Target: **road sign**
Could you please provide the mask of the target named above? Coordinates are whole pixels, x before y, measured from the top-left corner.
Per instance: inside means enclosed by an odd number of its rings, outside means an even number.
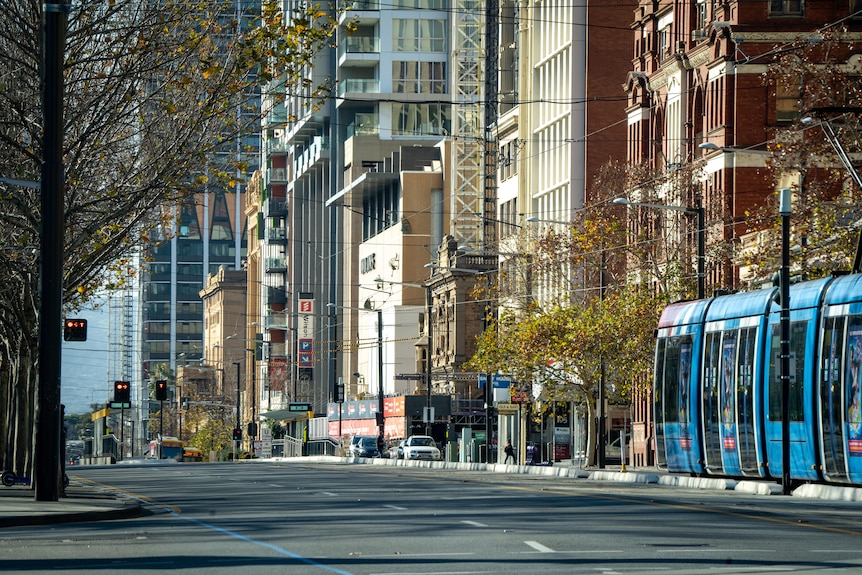
[[[419,381],[425,379],[424,374],[395,374],[395,380],[400,380]]]
[[[307,412],[311,411],[311,404],[306,402],[291,402],[288,406],[288,411],[293,412]]]

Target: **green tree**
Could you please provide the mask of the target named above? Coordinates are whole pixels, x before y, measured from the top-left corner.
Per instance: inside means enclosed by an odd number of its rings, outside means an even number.
[[[824,135],[828,129],[850,157],[856,157],[862,150],[860,115],[862,111],[862,70],[856,58],[856,39],[842,29],[830,28],[820,32],[820,42],[800,40],[784,48],[768,66],[762,77],[774,95],[789,96],[795,105],[795,120],[772,129],[769,147],[772,154],[769,165],[773,188],[791,188],[793,195],[791,218],[791,274],[802,279],[812,279],[829,275],[834,271],[850,269],[859,241],[858,221],[862,216],[859,200],[862,191],[851,178],[850,168],[841,162],[834,146]],[[772,194],[746,214],[745,231],[758,240],[746,242],[735,264],[749,267],[752,286],[768,281],[780,266],[780,249],[781,220],[778,213],[778,195]]]
[[[226,144],[244,134],[258,132],[263,109],[250,103],[271,80],[287,93],[302,87],[312,92],[309,104],[315,106],[315,91],[304,73],[314,54],[330,45],[336,25],[335,16],[311,4],[294,14],[282,14],[277,3],[266,0],[249,27],[237,4],[184,0],[139,3],[133,0],[77,0],[70,4],[65,65],[65,174],[64,303],[69,310],[82,305],[97,288],[119,286],[138,271],[131,256],[138,245],[171,232],[174,210],[163,208],[193,194],[230,190],[246,170],[240,156],[225,153]],[[0,272],[4,277],[0,298],[0,462],[22,475],[33,468],[35,405],[39,361],[38,346],[40,195],[36,190],[0,182]],[[40,90],[42,3],[36,0],[0,0],[0,176],[22,180],[39,181],[43,156],[41,147],[42,117]]]
[[[468,361],[467,368],[482,372],[510,373],[520,383],[529,382],[540,387],[539,401],[545,406],[557,401],[574,401],[587,407],[591,464],[596,437],[594,418],[600,383],[604,382],[607,391],[622,400],[630,399],[634,385],[648,385],[654,343],[652,337],[665,296],[651,289],[651,284],[627,283],[621,260],[626,254],[625,227],[605,201],[585,211],[585,215],[567,226],[556,225],[547,228],[529,245],[523,246],[523,252],[532,253],[531,268],[538,283],[550,277],[558,288],[545,294],[543,300],[524,307],[503,309],[500,315],[480,337],[476,354]]]

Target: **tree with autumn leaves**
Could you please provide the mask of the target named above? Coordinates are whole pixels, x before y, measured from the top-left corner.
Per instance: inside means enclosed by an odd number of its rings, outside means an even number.
[[[273,84],[285,93],[311,93],[308,106],[315,106],[328,92],[329,86],[311,86],[308,70],[315,54],[332,46],[338,15],[310,4],[293,14],[283,14],[277,2],[252,3],[187,0],[140,2],[129,0],[77,0],[69,3],[64,69],[64,193],[65,215],[63,294],[65,309],[74,311],[99,289],[120,286],[139,271],[133,257],[139,247],[155,237],[169,237],[176,217],[172,206],[188,197],[231,189],[248,174],[243,155],[257,152],[246,148],[235,154],[235,143],[248,134],[259,132],[265,91]],[[5,179],[0,185],[0,382],[0,463],[20,475],[29,475],[33,466],[38,368],[40,209],[40,194],[36,188],[17,185],[9,180],[39,181],[43,159],[41,81],[42,66],[41,27],[43,4],[35,0],[0,0],[0,175]]]
[[[612,397],[624,401],[630,398],[635,385],[648,385],[654,346],[653,334],[660,310],[666,302],[665,295],[652,291],[650,284],[626,283],[623,263],[628,253],[625,220],[619,209],[604,201],[582,212],[582,217],[565,226],[557,224],[543,229],[534,238],[523,238],[519,251],[532,254],[528,262],[536,285],[550,276],[560,288],[539,298],[529,298],[523,306],[503,308],[479,339],[477,352],[466,367],[477,372],[510,374],[516,382],[528,382],[539,389],[539,402],[546,406],[558,401],[574,402],[586,407],[589,443],[586,449],[592,465],[597,432],[595,425],[599,385],[603,382]],[[619,167],[606,171],[619,177]],[[605,190],[606,200],[612,196],[610,188]],[[601,182],[606,183],[610,178],[607,174]]]

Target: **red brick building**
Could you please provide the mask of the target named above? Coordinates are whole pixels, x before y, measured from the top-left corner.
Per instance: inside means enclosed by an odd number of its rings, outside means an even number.
[[[706,238],[705,281],[707,297],[716,289],[736,289],[747,287],[733,256],[746,229],[746,218],[751,208],[763,204],[778,187],[796,187],[800,172],[775,176],[767,163],[778,130],[799,120],[804,84],[764,82],[766,67],[782,54],[822,40],[821,31],[846,26],[853,42],[842,45],[849,65],[855,65],[854,53],[862,51],[862,2],[855,0],[776,0],[757,2],[729,2],[714,0],[670,1],[641,1],[632,19],[635,42],[633,63],[624,84],[628,99],[628,163],[645,164],[666,173],[695,167],[698,175],[681,185],[670,184],[660,188],[658,202],[680,206],[703,206]],[[652,439],[651,400],[633,402],[634,465],[652,464]],[[693,220],[681,220],[677,241],[693,269],[697,246]]]

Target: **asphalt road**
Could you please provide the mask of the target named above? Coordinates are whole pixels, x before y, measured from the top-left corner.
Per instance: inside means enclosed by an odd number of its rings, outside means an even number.
[[[695,490],[544,477],[504,476],[488,473],[337,464],[205,464],[77,469],[74,475],[145,501],[146,515],[137,519],[0,530],[0,572],[31,573],[149,573],[343,575],[591,574],[596,575],[770,573],[862,573],[862,504]]]

